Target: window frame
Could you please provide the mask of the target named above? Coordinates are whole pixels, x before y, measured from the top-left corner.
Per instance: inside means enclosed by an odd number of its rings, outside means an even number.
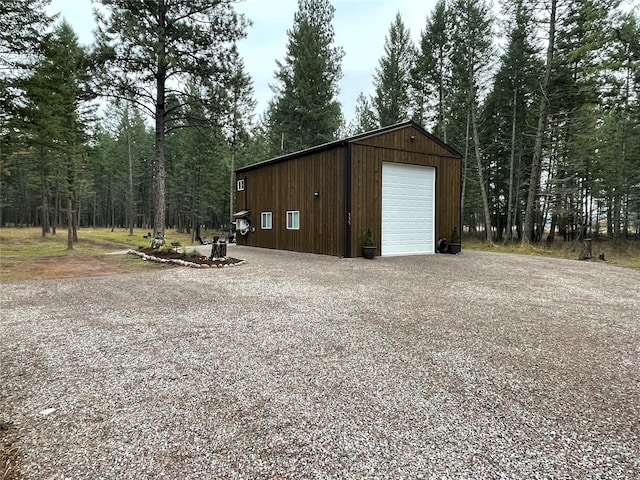
[[[300,230],[300,210],[292,210],[286,212],[286,230]],[[297,222],[293,221],[297,218]]]
[[[245,187],[245,180],[243,179],[238,179],[237,181],[236,188],[237,186],[237,191],[244,191]]]
[[[273,212],[271,211],[263,211],[265,212],[261,212],[261,221],[260,225],[262,230],[272,230],[273,228]],[[265,219],[269,218],[269,226],[265,226],[266,224]]]

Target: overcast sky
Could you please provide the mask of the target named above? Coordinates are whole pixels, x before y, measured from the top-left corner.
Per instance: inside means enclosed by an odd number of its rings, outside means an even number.
[[[336,36],[336,44],[344,49],[345,53],[342,65],[343,77],[340,83],[339,99],[343,107],[343,113],[348,121],[352,118],[356,99],[359,93],[371,94],[373,74],[382,55],[385,38],[397,12],[401,13],[404,22],[416,43],[437,0],[332,0],[336,10],[333,24]],[[247,71],[252,77],[257,101],[256,118],[260,115],[273,95],[268,85],[274,83],[274,72],[276,68],[276,59],[283,60],[286,51],[287,31],[293,24],[293,16],[297,9],[297,0],[244,0],[237,3],[237,10],[247,16],[254,24],[248,31],[248,37],[239,43],[239,49],[244,59]],[[95,27],[90,0],[52,0],[51,12],[60,12],[76,31],[81,43],[90,45]]]

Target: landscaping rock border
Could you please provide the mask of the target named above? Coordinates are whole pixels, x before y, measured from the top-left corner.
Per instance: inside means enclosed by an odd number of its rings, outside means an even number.
[[[130,250],[126,253],[138,256],[144,261],[150,261],[158,263],[175,265],[193,268],[222,268],[239,266],[245,264],[246,260],[241,260],[231,263],[206,264],[201,264],[180,259],[167,259],[147,254],[143,252],[132,250]],[[229,260],[229,256],[225,260]]]

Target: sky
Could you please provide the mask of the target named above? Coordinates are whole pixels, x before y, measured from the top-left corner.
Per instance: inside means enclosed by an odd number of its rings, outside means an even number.
[[[373,77],[380,58],[384,53],[385,38],[397,12],[399,12],[415,43],[419,41],[420,33],[425,27],[427,19],[437,0],[332,0],[336,10],[334,18],[335,44],[342,47],[345,53],[342,63],[343,77],[339,83],[340,92],[338,98],[343,108],[343,114],[348,122],[353,116],[356,99],[361,91],[367,96],[373,93]],[[255,95],[257,101],[256,118],[264,111],[273,94],[269,85],[275,83],[276,60],[283,60],[286,52],[287,30],[292,27],[294,14],[297,10],[297,0],[245,0],[237,2],[236,9],[253,22],[245,39],[239,42],[238,47],[244,60],[246,69],[253,79]],[[52,0],[50,12],[58,12],[74,27],[81,44],[91,44],[96,26],[93,17],[91,0]]]

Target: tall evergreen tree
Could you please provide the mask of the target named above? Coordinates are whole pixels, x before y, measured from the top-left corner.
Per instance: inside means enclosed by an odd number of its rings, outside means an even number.
[[[152,169],[154,154],[154,134],[152,129],[147,126],[140,111],[123,102],[109,102],[107,109],[109,115],[103,119],[96,135],[94,144],[89,153],[89,171],[91,182],[91,194],[87,200],[90,210],[87,220],[89,225],[114,228],[127,226],[133,219],[136,226],[146,228],[152,223],[153,202],[152,193],[153,186]],[[133,182],[133,192],[129,191]],[[134,212],[128,211],[131,206]]]
[[[229,166],[229,226],[230,230],[235,204],[235,179],[234,172],[237,160],[248,147],[251,123],[256,102],[253,96],[253,82],[245,70],[245,65],[234,47],[232,54],[230,85],[227,91],[229,108],[228,117],[223,130],[230,147]]]
[[[556,50],[556,41],[558,0],[551,0],[548,25],[548,33],[544,74],[540,89],[540,100],[536,134],[529,178],[529,184],[523,225],[522,244],[529,244],[533,239],[535,220],[539,203],[538,197],[543,155],[543,144],[548,124],[549,106],[549,97],[552,71]]]
[[[288,32],[287,52],[284,61],[277,61],[275,96],[269,106],[267,121],[272,154],[275,155],[299,150],[334,140],[342,122],[341,104],[337,101],[338,82],[342,75],[341,62],[344,55],[343,50],[335,45],[335,36],[332,24],[335,11],[329,0],[299,0],[293,26]]]
[[[30,50],[38,43],[43,31],[39,29],[43,25],[43,21],[47,22],[49,19],[44,13],[45,8],[50,4],[50,0],[4,0],[0,5],[0,57],[6,61],[6,55],[18,53],[25,50]]]
[[[77,240],[77,220],[79,196],[80,166],[86,155],[86,134],[88,115],[85,103],[88,99],[85,88],[88,78],[86,71],[86,52],[79,46],[77,36],[69,24],[64,21],[55,28],[51,37],[43,48],[44,55],[36,65],[33,73],[22,85],[26,93],[26,103],[23,109],[25,121],[22,126],[29,139],[28,142],[39,155],[42,175],[42,186],[43,234],[47,233],[47,225],[50,185],[49,173],[55,176],[56,194],[65,200],[65,208],[67,215],[68,241],[67,248],[73,248],[73,242]],[[57,223],[58,219],[54,217],[53,222]]]
[[[127,104],[120,111],[117,142],[120,167],[117,173],[122,182],[123,187],[126,183],[126,209],[124,209],[126,219],[125,223],[128,227],[131,236],[136,223],[142,198],[139,192],[139,186],[144,174],[142,170],[144,163],[153,157],[153,146],[149,139],[149,133],[139,109],[133,108]]]
[[[50,0],[3,0],[0,4],[0,71],[2,75],[0,79],[7,80],[11,74],[15,74],[16,68],[25,67],[24,59],[31,60],[41,53],[41,47],[43,43],[43,39],[54,19],[45,13],[46,7],[50,4]]]
[[[450,83],[451,57],[451,47],[449,19],[449,13],[445,0],[439,0],[427,21],[426,28],[422,32],[419,46],[416,56],[415,66],[412,70],[412,84],[415,94],[413,110],[414,119],[424,126],[433,126],[434,133],[446,142],[447,138],[445,101]]]
[[[554,196],[553,211],[550,235],[552,240],[557,224],[560,234],[569,239],[579,239],[583,237],[590,225],[589,205],[594,185],[590,172],[597,146],[596,141],[600,99],[599,86],[605,64],[604,47],[611,40],[612,28],[610,15],[619,4],[619,0],[605,0],[596,2],[592,0],[572,1],[565,6],[557,37],[557,52],[552,79],[551,106],[550,110],[555,133],[553,146],[558,154],[549,176],[555,180],[552,185]]]
[[[595,217],[599,219],[601,213],[606,213],[607,234],[617,238],[630,232],[632,218],[636,219],[636,230],[640,227],[640,22],[635,12],[628,12],[621,16],[618,26],[612,24],[611,39],[608,43],[608,71],[600,89],[604,102],[602,114],[602,123],[598,128],[598,147],[596,152],[593,176],[600,190],[592,192],[598,201]],[[599,225],[596,220],[596,232],[599,233]]]
[[[374,78],[375,93],[373,99],[373,105],[378,121],[379,126],[382,127],[407,120],[411,113],[411,73],[415,57],[415,48],[410,37],[410,32],[405,26],[400,13],[398,12],[385,39],[384,55],[380,60]]]
[[[11,171],[16,171],[18,158],[11,155],[19,146],[20,129],[5,127],[14,121],[20,121],[21,116],[18,112],[25,94],[19,83],[32,72],[33,65],[42,53],[42,47],[53,18],[47,15],[45,9],[51,0],[3,0],[0,4],[0,200],[0,227],[3,223],[3,213],[10,204],[23,210],[26,206],[25,202],[12,201],[11,196],[25,190],[18,187],[16,175],[10,176]]]
[[[167,222],[179,231],[192,233],[192,241],[199,235],[198,226],[206,220],[213,219],[219,221],[226,205],[226,191],[228,168],[228,146],[222,135],[220,127],[204,126],[200,125],[199,119],[205,116],[202,105],[195,103],[181,107],[184,128],[172,130],[167,137]],[[194,96],[198,95],[197,86],[192,84],[188,87]]]
[[[535,21],[530,3],[521,0],[514,0],[503,3],[503,12],[507,19],[505,35],[508,41],[495,76],[492,89],[485,101],[483,118],[485,151],[491,160],[495,170],[493,179],[496,219],[499,237],[503,229],[506,233],[505,241],[512,239],[514,224],[520,233],[522,195],[524,172],[530,159],[529,153],[533,146],[530,125],[536,122],[531,108],[535,100],[538,83],[542,68],[537,57],[538,52],[534,46]]]
[[[354,135],[370,131],[376,129],[378,126],[377,120],[369,99],[361,92],[356,100],[355,111],[354,117],[349,127],[348,132],[349,135]]]
[[[185,88],[189,80],[215,91],[219,86],[227,84],[231,47],[236,40],[244,36],[247,24],[244,17],[235,13],[232,0],[177,0],[170,2],[163,0],[153,0],[142,2],[135,0],[98,0],[103,9],[97,9],[98,21],[97,51],[104,65],[104,87],[106,95],[136,102],[155,118],[156,149],[155,166],[154,235],[163,235],[166,220],[165,189],[166,170],[165,161],[165,138],[183,105],[204,99],[190,97]],[[175,102],[169,106],[169,98],[174,98]]]
[[[470,0],[456,0],[452,6],[452,14],[456,20],[452,41],[452,56],[453,60],[452,77],[453,98],[458,102],[458,124],[466,126],[464,135],[465,159],[468,155],[470,139],[472,143],[477,179],[477,184],[480,194],[480,207],[484,221],[486,240],[489,245],[493,244],[492,233],[492,226],[487,187],[485,180],[487,174],[485,170],[485,157],[481,143],[478,118],[480,101],[483,95],[483,85],[485,85],[492,56],[492,19],[489,5],[484,2],[477,2]],[[462,199],[463,213],[465,208],[467,183],[470,177],[466,161],[463,176]]]

